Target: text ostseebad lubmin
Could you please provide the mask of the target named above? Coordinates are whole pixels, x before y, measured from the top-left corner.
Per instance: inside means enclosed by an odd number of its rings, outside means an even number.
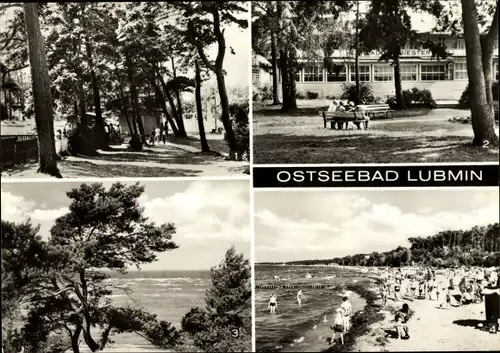
[[[309,182],[320,182],[325,183],[334,182],[394,182],[400,180],[406,176],[405,180],[411,182],[432,182],[463,181],[483,181],[483,174],[481,170],[477,171],[464,169],[456,171],[450,170],[407,170],[402,176],[397,170],[377,170],[373,171],[365,170],[297,170],[292,172],[286,171],[279,171],[277,174],[277,180],[281,183],[285,183],[292,182],[296,183]]]

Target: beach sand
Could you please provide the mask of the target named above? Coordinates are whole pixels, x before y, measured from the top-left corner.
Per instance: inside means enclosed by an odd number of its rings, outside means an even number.
[[[475,328],[478,322],[485,319],[485,307],[484,303],[465,305],[461,307],[452,307],[448,310],[436,308],[438,302],[427,300],[401,301],[396,303],[389,299],[386,309],[380,309],[385,316],[384,320],[375,323],[370,326],[367,334],[358,337],[352,351],[441,351],[445,350],[452,351],[477,351],[494,350],[500,348],[500,333],[494,334]],[[391,330],[394,326],[394,312],[400,309],[404,302],[409,303],[410,309],[414,312],[407,325],[409,329],[410,339],[406,340],[391,338],[385,338],[386,334],[385,330]],[[375,305],[380,305],[379,299]]]

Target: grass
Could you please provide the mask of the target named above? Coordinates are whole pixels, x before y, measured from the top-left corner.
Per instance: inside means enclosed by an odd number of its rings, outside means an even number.
[[[253,138],[254,164],[289,164],[340,163],[344,164],[357,163],[401,163],[436,162],[477,162],[498,161],[498,148],[485,149],[471,145],[473,137],[472,127],[467,124],[457,124],[448,122],[449,117],[469,115],[468,111],[453,109],[438,109],[434,110],[420,109],[415,111],[418,115],[371,121],[368,130],[357,130],[353,129],[339,130],[324,129],[322,119],[317,112],[324,108],[322,101],[299,101],[299,109],[291,113],[281,114],[278,107],[272,107],[259,103],[254,103],[253,118]]]

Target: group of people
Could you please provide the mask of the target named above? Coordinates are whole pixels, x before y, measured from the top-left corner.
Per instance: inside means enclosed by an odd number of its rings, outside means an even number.
[[[347,296],[343,296],[342,300],[342,304],[335,310],[334,323],[329,327],[333,330],[333,334],[330,340],[330,344],[334,344],[338,338],[343,345],[344,343],[344,335],[350,328],[350,319],[353,314],[352,306],[349,301]],[[271,314],[275,314],[278,307],[277,295],[273,293],[270,298],[268,305],[268,308]],[[296,300],[299,308],[302,306],[302,301],[305,297],[302,290],[299,290],[296,296]],[[326,315],[325,316],[322,323],[327,323],[328,321]]]
[[[168,136],[169,131],[168,128],[168,123],[166,120],[163,124],[162,122],[158,128],[158,126],[154,129],[151,132],[149,138],[149,144],[153,145],[153,147],[158,140],[158,142],[162,141],[164,145],[165,143],[166,145],[166,140]]]
[[[330,105],[327,110],[328,113],[337,112],[358,112],[363,118],[365,129],[367,129],[370,118],[367,113],[366,106],[364,105],[358,105],[356,106],[354,102],[350,101],[346,103],[342,101],[338,101],[334,99]],[[349,127],[348,126],[348,121],[344,122],[337,122],[337,129],[343,129],[345,123],[345,128]],[[359,130],[361,128],[360,121],[353,121]]]
[[[437,275],[435,270],[429,268],[423,271],[418,275],[405,273],[399,267],[398,269],[387,272],[379,286],[379,291],[382,303],[382,307],[386,307],[388,298],[392,299],[396,302],[406,299],[412,300],[416,299],[431,300],[436,300],[438,308],[450,310],[452,306],[458,307],[467,304],[482,302],[483,289],[487,286],[496,286],[500,284],[498,278],[498,273],[494,270],[487,272],[482,269],[448,269]],[[409,338],[408,327],[405,325],[408,320],[409,307],[405,302],[402,309],[396,315],[395,320],[399,338]]]

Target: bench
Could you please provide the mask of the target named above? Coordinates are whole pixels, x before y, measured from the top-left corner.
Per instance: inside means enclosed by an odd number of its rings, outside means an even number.
[[[362,111],[352,112],[342,112],[338,111],[334,112],[321,111],[318,113],[322,116],[324,123],[324,128],[327,128],[327,122],[330,122],[330,128],[335,130],[335,126],[338,126],[338,129],[343,129],[345,123],[345,128],[347,128],[349,122],[353,122],[360,130],[362,122],[366,130],[368,127],[368,121]]]
[[[374,104],[370,105],[366,105],[364,106],[368,115],[372,117],[374,117],[380,114],[384,115],[386,118],[390,117],[388,116],[393,117],[394,110],[392,110],[388,104]]]

